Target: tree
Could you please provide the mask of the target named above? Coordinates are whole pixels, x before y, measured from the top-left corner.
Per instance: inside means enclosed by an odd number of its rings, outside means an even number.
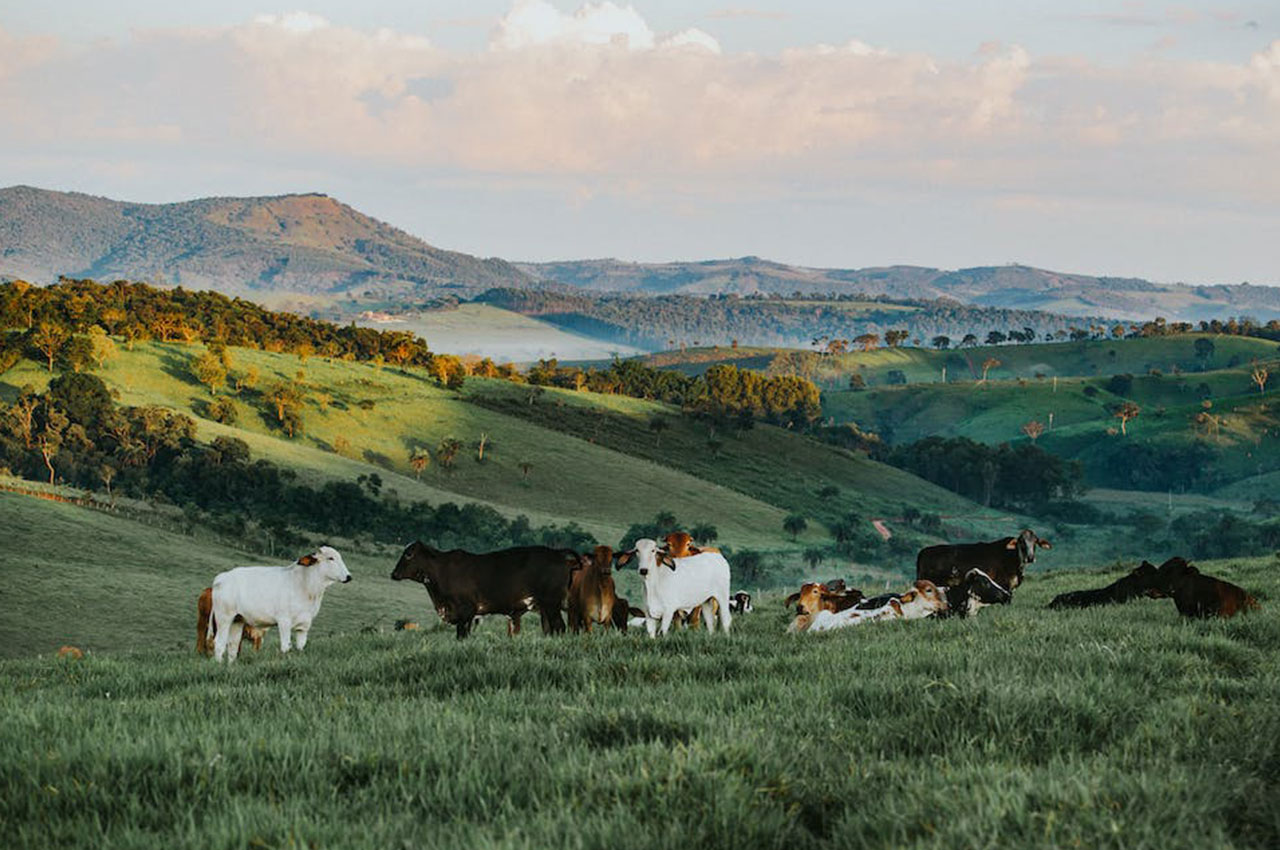
[[[436,459],[447,472],[452,472],[456,458],[463,445],[461,441],[454,437],[450,436],[446,436],[440,442],[436,450]]]
[[[988,345],[998,345],[1006,341],[1007,337],[1004,333],[997,330],[993,330],[988,333],[986,340]]]
[[[860,391],[865,390],[867,385],[864,376],[860,373],[854,373],[850,375],[848,382],[849,389],[855,391]]]
[[[1259,391],[1261,393],[1265,392],[1265,387],[1269,377],[1269,371],[1264,367],[1259,365],[1254,368],[1251,373],[1251,378],[1254,383],[1258,385]]]
[[[522,472],[522,480],[526,482],[533,467],[533,463],[527,460],[523,460],[518,463],[517,466]]]
[[[853,342],[857,345],[865,352],[873,350],[878,346],[880,339],[880,335],[872,333],[864,333],[854,338]]]
[[[69,332],[60,325],[47,321],[42,321],[28,332],[28,339],[33,349],[46,359],[48,371],[53,372],[55,359],[70,337]]]
[[[661,444],[661,434],[670,427],[669,422],[663,417],[659,416],[655,416],[650,419],[648,426],[650,431],[657,435],[657,446]]]
[[[192,374],[203,384],[208,386],[211,395],[216,395],[218,388],[226,383],[227,375],[227,370],[219,357],[211,351],[207,351],[192,360]]]
[[[1215,352],[1215,346],[1214,341],[1206,337],[1201,337],[1196,339],[1193,347],[1196,358],[1203,361],[1207,361],[1212,358]]]
[[[228,425],[234,425],[238,420],[239,410],[234,400],[228,396],[221,396],[211,401],[206,409],[209,418],[217,422]]]
[[[960,344],[961,347],[975,347],[978,343],[978,339],[976,335],[972,333],[967,333],[963,338]]]
[[[1119,419],[1121,423],[1121,431],[1122,435],[1127,435],[1127,422],[1137,417],[1141,413],[1141,408],[1135,403],[1131,401],[1127,401],[1115,406],[1112,411],[1114,417]]]
[[[69,418],[58,409],[47,409],[47,401],[43,427],[36,433],[36,445],[48,470],[50,486],[55,483],[55,470],[52,460],[59,452],[63,443],[64,433],[70,423]]]
[[[430,464],[431,458],[429,451],[425,448],[417,447],[410,453],[409,462],[415,473],[415,477],[420,480],[421,474]]]
[[[784,519],[782,524],[785,531],[791,535],[794,542],[798,535],[808,528],[808,523],[805,517],[799,514],[790,514]]]
[[[992,368],[996,368],[1002,365],[1002,361],[993,357],[988,357],[982,364],[982,376],[979,383],[984,383],[987,381],[988,373]]]
[[[691,527],[689,532],[694,541],[705,544],[709,544],[715,541],[718,537],[718,531],[714,525],[707,523],[700,523]]]
[[[106,488],[108,496],[112,497],[112,482],[116,476],[118,471],[115,466],[108,463],[104,463],[99,467],[98,474],[100,479],[104,484]]]
[[[291,438],[302,428],[302,413],[301,409],[304,399],[304,395],[301,388],[296,383],[283,381],[272,384],[267,390],[264,397],[274,410],[276,420],[287,432]]]
[[[814,569],[825,560],[825,556],[821,549],[815,548],[807,548],[804,552],[802,557],[811,569]]]
[[[1022,432],[1034,443],[1037,441],[1038,437],[1042,435],[1045,429],[1043,424],[1036,420],[1032,420],[1023,424],[1021,427]]]
[[[910,336],[909,332],[905,330],[890,330],[885,333],[884,337],[886,345],[891,348],[896,348]]]
[[[479,439],[475,442],[475,447],[477,451],[476,460],[481,463],[485,461],[485,453],[487,449],[491,448],[490,438],[487,432],[481,432]]]
[[[949,348],[951,343],[951,337],[944,335],[937,335],[932,338],[932,343],[935,348],[939,350],[945,350]]]
[[[117,350],[114,343],[102,327],[95,325],[89,329],[88,336],[91,348],[91,355],[96,367],[100,369],[107,360],[116,356]]]
[[[256,388],[260,378],[258,369],[254,366],[250,366],[244,373],[236,377],[235,382],[237,391],[241,391],[245,389],[252,389]]]

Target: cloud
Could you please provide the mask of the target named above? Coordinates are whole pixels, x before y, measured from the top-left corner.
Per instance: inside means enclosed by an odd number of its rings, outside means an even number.
[[[792,16],[788,13],[780,11],[750,8],[732,7],[714,10],[706,15],[711,19],[734,19],[779,20],[786,20]]]

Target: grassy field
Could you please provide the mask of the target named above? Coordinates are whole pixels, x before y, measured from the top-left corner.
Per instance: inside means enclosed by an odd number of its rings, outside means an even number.
[[[137,578],[104,584],[86,563],[74,578],[84,607],[70,610],[64,597],[4,606],[5,618],[113,621],[136,652],[93,651],[79,662],[40,657],[0,661],[0,847],[625,847],[907,847],[1270,848],[1280,842],[1280,626],[1273,609],[1280,587],[1274,558],[1201,565],[1258,593],[1264,610],[1227,622],[1183,622],[1167,600],[1079,612],[1048,612],[1043,606],[1055,592],[1109,582],[1119,571],[1033,575],[1011,605],[970,620],[873,626],[825,635],[787,636],[780,594],[770,596],[728,636],[682,633],[654,643],[632,631],[547,639],[530,632],[513,641],[493,627],[460,644],[443,631],[362,633],[348,605],[390,616],[424,593],[377,577],[373,566],[353,558],[354,583],[330,590],[305,654],[251,653],[230,670],[193,656],[186,622],[168,624],[168,607],[190,601],[156,590],[154,627],[124,615],[122,599],[152,595]],[[210,553],[172,567],[183,575],[209,569]]]

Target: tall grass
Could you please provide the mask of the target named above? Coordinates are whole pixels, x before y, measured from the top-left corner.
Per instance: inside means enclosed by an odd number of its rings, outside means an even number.
[[[655,642],[634,633],[509,639],[494,628],[460,644],[442,631],[337,635],[318,626],[305,654],[252,653],[231,669],[173,650],[0,662],[0,846],[9,847],[798,847],[1274,847],[1280,840],[1280,723],[1276,563],[1269,559],[1202,565],[1259,593],[1263,612],[1226,622],[1185,622],[1166,600],[1075,612],[1044,611],[1051,594],[1114,577],[1057,574],[1030,580],[1010,606],[969,620],[874,626],[825,635],[786,637],[780,597],[770,596],[728,636],[683,633]]]

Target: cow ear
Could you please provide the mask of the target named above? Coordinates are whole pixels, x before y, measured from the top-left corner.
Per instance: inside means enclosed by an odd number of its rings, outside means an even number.
[[[797,592],[790,595],[784,600],[784,607],[790,608],[791,607],[798,602],[801,594]]]
[[[1052,545],[1049,540],[1041,539],[1037,539],[1037,545],[1042,548],[1047,549],[1051,549]]]
[[[1014,550],[1017,546],[1018,538],[1010,538],[1006,544],[1005,548],[1009,550]]]
[[[616,554],[615,557],[617,566],[621,567],[630,562],[635,557],[635,549]]]
[[[297,563],[303,566],[312,566],[318,562],[318,558],[313,554],[308,554],[301,557],[297,560]]]

